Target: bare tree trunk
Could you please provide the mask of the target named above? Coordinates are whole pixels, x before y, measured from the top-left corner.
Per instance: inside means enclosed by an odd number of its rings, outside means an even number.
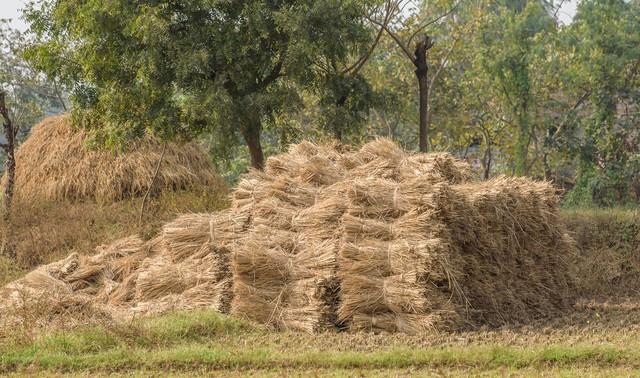
[[[518,133],[516,141],[515,162],[515,176],[526,176],[529,174],[528,153],[531,137],[530,123],[531,124],[528,112],[528,103],[526,99],[522,99],[517,109]]]
[[[243,135],[249,149],[251,160],[252,167],[261,170],[264,168],[264,154],[261,146],[260,133],[261,125],[259,120],[253,120],[243,131]]]
[[[418,76],[419,92],[419,152],[428,152],[428,115],[429,111],[428,90],[428,83],[426,69],[423,75],[416,70],[416,75]]]
[[[490,177],[491,168],[492,162],[492,153],[491,146],[487,144],[484,155],[483,160],[484,165],[483,163],[484,168],[483,173],[483,179],[487,181]]]
[[[12,201],[13,199],[16,166],[15,153],[15,141],[16,133],[13,126],[6,103],[4,92],[0,92],[0,114],[4,118],[3,125],[4,134],[7,140],[5,144],[0,144],[0,147],[5,151],[6,155],[5,168],[7,179],[4,190],[4,218],[10,219]]]
[[[428,69],[426,56],[427,52],[433,45],[433,43],[430,37],[425,35],[423,39],[417,43],[414,53],[415,57],[414,64],[416,68],[415,73],[418,81],[419,93],[419,152],[428,152],[429,147],[428,142],[429,104],[429,92]]]
[[[544,178],[546,180],[552,180],[552,176],[553,176],[550,165],[549,164],[548,158],[548,154],[545,150],[543,157],[542,162],[543,160]]]
[[[338,123],[334,121],[334,125],[332,126],[334,137],[338,142],[342,142],[343,136],[343,131],[342,129],[343,125]],[[337,99],[336,104],[336,108],[341,109],[345,104],[347,99],[347,95],[344,95]]]
[[[67,110],[68,110],[63,98],[61,92],[59,88],[56,80],[54,79],[53,81],[55,93],[64,111],[67,112]]]
[[[487,181],[490,177],[491,168],[492,164],[492,140],[490,134],[487,129],[482,125],[481,128],[485,142],[486,146],[484,154],[482,159],[483,171],[483,179]]]

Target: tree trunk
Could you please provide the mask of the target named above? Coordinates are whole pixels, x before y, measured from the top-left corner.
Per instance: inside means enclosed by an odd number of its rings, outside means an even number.
[[[521,109],[521,113],[518,118],[519,128],[516,144],[515,159],[515,176],[526,176],[528,173],[528,164],[527,166],[529,144],[530,138],[529,121],[526,106]]]
[[[491,136],[489,132],[482,123],[480,126],[483,136],[485,145],[486,145],[482,160],[481,160],[483,168],[483,177],[482,175],[483,180],[487,180],[490,178],[492,163],[493,156],[492,151],[492,140]]]
[[[9,115],[5,100],[5,93],[0,93],[0,114],[4,118],[3,125],[4,133],[7,140],[6,143],[1,145],[6,154],[5,169],[7,179],[4,190],[4,215],[7,220],[10,216],[14,190],[15,170],[16,172],[15,150],[15,131]]]
[[[343,134],[341,129],[337,127],[334,127],[333,130],[334,137],[338,142],[342,142],[342,140]]]
[[[428,68],[426,55],[428,50],[433,46],[433,42],[429,36],[425,36],[422,40],[416,44],[416,47],[414,52],[415,56],[414,64],[416,68],[415,73],[418,81],[419,95],[419,152],[428,152],[429,147],[428,139],[429,107],[429,93]]]
[[[419,92],[419,152],[428,152],[429,147],[428,142],[428,115],[429,111],[428,90],[428,81],[426,68],[422,74],[421,69],[416,69],[416,75],[418,76]]]
[[[259,120],[252,120],[250,124],[247,125],[243,132],[244,139],[247,144],[251,158],[252,167],[261,170],[264,168],[264,154],[261,145],[260,135],[261,133],[261,124]]]
[[[334,136],[334,137],[338,142],[342,142],[343,136],[343,129],[344,125],[340,123],[336,122],[336,120],[334,120],[334,124],[332,125],[332,129]],[[342,95],[344,96],[339,97],[336,102],[336,107],[339,109],[343,108],[345,104],[347,99],[347,95]]]
[[[490,176],[492,161],[492,153],[491,146],[487,144],[484,155],[483,160],[483,180],[487,180],[491,177]]]

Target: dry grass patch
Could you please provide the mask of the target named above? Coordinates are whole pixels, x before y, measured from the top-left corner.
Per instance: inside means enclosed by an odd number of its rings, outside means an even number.
[[[575,210],[563,210],[562,215],[563,221],[570,230],[577,247],[577,253],[572,256],[570,266],[573,274],[576,278],[578,294],[589,299],[623,301],[640,297],[640,214],[637,210],[615,209],[579,209]]]

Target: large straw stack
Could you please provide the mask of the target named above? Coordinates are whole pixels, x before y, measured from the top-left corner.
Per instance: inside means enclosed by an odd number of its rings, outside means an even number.
[[[572,304],[571,285],[565,259],[573,248],[559,221],[552,187],[523,178],[499,178],[485,182],[470,182],[469,166],[445,154],[408,154],[387,139],[379,139],[354,152],[341,145],[318,146],[305,142],[291,147],[287,153],[269,158],[264,172],[252,171],[243,177],[233,193],[231,209],[219,213],[186,215],[166,225],[157,237],[146,243],[132,237],[89,258],[75,256],[69,261],[41,269],[14,285],[38,289],[37,281],[57,287],[75,303],[82,299],[118,316],[128,317],[180,308],[209,307],[258,321],[279,329],[295,329],[314,332],[339,328],[417,333],[432,329],[456,329],[484,324],[492,326],[525,322],[564,311]]]
[[[266,173],[252,172],[243,179],[235,193],[234,211],[251,213],[251,219],[246,239],[233,254],[234,292],[232,312],[280,328],[304,329],[314,331],[342,327],[415,333],[431,329],[450,329],[482,324],[496,325],[529,321],[565,310],[571,304],[570,283],[563,258],[572,248],[557,218],[555,195],[549,185],[524,179],[498,179],[483,183],[469,183],[469,167],[445,154],[407,154],[390,141],[382,139],[369,143],[357,152],[341,150],[339,146],[317,147],[306,143],[292,147],[288,153],[268,159]]]

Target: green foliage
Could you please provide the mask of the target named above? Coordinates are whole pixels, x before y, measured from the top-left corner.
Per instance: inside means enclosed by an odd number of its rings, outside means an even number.
[[[547,34],[554,32],[556,24],[541,3],[536,1],[531,1],[515,6],[511,2],[504,6],[496,6],[481,25],[475,42],[480,48],[474,60],[478,61],[476,74],[492,82],[491,91],[495,96],[489,105],[497,107],[497,115],[510,125],[515,141],[512,152],[514,173],[518,175],[529,174],[530,168],[528,154],[535,125],[534,116],[541,100],[536,94],[538,81],[535,75],[535,65],[539,63],[539,55],[544,54],[539,47]]]
[[[360,75],[355,75],[336,74],[330,75],[324,79],[319,88],[320,96],[321,118],[320,123],[326,130],[342,139],[342,136],[356,135],[362,132],[361,128],[368,118],[368,113],[373,101],[374,94],[368,82]]]
[[[588,89],[591,113],[581,118],[584,134],[580,146],[581,175],[590,175],[593,201],[600,205],[610,205],[614,203],[623,203],[631,198],[630,184],[640,175],[640,168],[637,157],[640,152],[640,135],[638,131],[639,114],[637,108],[640,98],[638,71],[640,59],[640,2],[612,1],[598,1],[588,0],[580,3],[574,24],[571,26],[570,43],[575,43],[580,37],[580,48],[576,49],[574,54],[577,67],[571,71],[572,77],[576,84]],[[630,106],[636,108],[629,111]]]
[[[207,131],[222,139],[218,144],[236,144],[242,135],[252,149],[255,136],[259,137],[263,124],[274,121],[282,112],[291,111],[300,100],[299,88],[287,82],[292,81],[306,85],[315,78],[314,63],[319,60],[342,61],[359,50],[360,43],[369,39],[369,31],[361,21],[364,3],[353,0],[293,0],[273,2],[255,1],[241,2],[196,0],[188,2],[127,1],[121,0],[106,2],[65,0],[57,1],[43,0],[29,7],[26,14],[39,41],[28,50],[28,58],[51,77],[55,77],[71,86],[77,121],[94,130],[99,141],[109,146],[118,146],[147,132],[166,138],[192,138]]]

